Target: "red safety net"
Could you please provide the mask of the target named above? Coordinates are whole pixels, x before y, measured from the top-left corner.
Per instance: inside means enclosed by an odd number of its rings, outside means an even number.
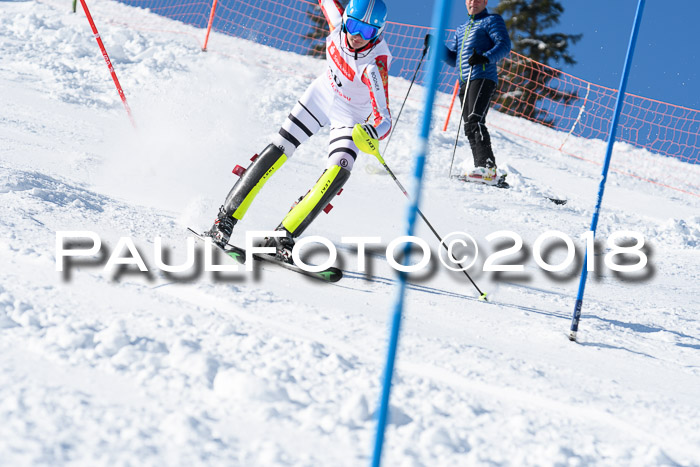
[[[562,132],[560,141],[536,141],[586,161],[583,155],[564,152],[568,135],[605,140],[609,131],[618,91],[588,82],[512,52],[500,65],[500,83],[494,106],[497,111],[537,122]],[[218,0],[212,27],[213,31],[249,40],[282,50],[303,54],[321,50],[328,30],[317,2],[310,0]],[[700,164],[700,111],[629,94],[625,98],[617,132],[616,140],[691,164]],[[425,35],[431,30],[426,27],[388,22],[384,35],[394,57],[389,74],[411,80],[423,52]],[[126,4],[146,8],[155,13],[203,28],[208,24],[212,3],[193,0],[118,0]],[[442,64],[439,91],[452,94],[457,76],[455,68]],[[448,31],[439,43],[446,41],[455,31]],[[423,71],[416,78],[417,85],[423,83]],[[533,141],[531,134],[517,135]],[[210,39],[209,49],[215,48],[215,40]]]

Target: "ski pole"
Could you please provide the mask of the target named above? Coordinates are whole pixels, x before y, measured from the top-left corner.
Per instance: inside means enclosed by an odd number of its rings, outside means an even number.
[[[370,154],[374,155],[383,166],[396,183],[405,196],[410,199],[409,194],[397,178],[391,169],[390,169],[381,155],[378,149],[376,149]],[[451,256],[451,253],[448,247],[444,242],[442,238],[423,214],[419,208],[417,212],[440,242],[440,243],[448,252]],[[486,297],[487,293],[483,293],[465,269],[462,271],[479,293],[479,300],[488,301]],[[452,255],[451,259],[457,264],[460,264]]]
[[[468,78],[463,98],[462,103],[460,114],[460,122],[458,128],[457,135],[455,141],[451,163],[449,173],[449,177],[452,178],[452,173],[453,165],[459,138],[464,118],[463,117],[464,108],[466,104],[467,96],[471,80],[473,65],[469,70]]]
[[[388,147],[395,128],[397,125],[404,107],[411,89],[413,85],[422,64],[424,58],[427,52],[430,45],[430,34],[426,34],[424,41],[424,47],[423,52],[418,65],[411,81],[407,92],[403,102],[396,119],[392,126],[392,128],[387,140],[384,150],[385,154]]]

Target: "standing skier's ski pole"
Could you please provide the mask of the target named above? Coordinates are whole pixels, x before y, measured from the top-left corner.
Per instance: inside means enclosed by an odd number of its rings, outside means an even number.
[[[426,34],[424,41],[424,47],[423,52],[418,65],[409,86],[408,90],[398,114],[396,119],[392,126],[392,130],[388,137],[384,150],[385,154],[389,145],[391,138],[400,118],[402,111],[407,100],[408,96],[420,69],[421,65],[430,45],[430,34]]]
[[[472,74],[473,66],[470,66],[467,83],[462,101],[460,113],[460,122],[458,128],[457,135],[455,141],[451,163],[449,173],[449,177],[452,178],[452,172],[455,155],[460,133],[462,129],[463,118],[464,108],[466,104],[467,96],[471,79]]]
[[[373,150],[369,148],[362,148],[363,151],[367,150],[370,154],[374,155],[383,166],[399,187],[406,197],[410,199],[410,196],[392,171],[388,166],[379,152],[378,147]],[[451,255],[449,248],[444,242],[442,238],[419,209],[417,209],[417,212],[440,242],[441,244],[448,252]],[[479,293],[479,300],[487,301],[486,293],[482,292],[467,272],[468,271],[462,269],[462,271]],[[460,263],[453,257],[450,258],[457,264]]]

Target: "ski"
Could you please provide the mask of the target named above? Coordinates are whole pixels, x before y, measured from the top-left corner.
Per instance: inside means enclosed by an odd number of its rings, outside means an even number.
[[[286,269],[321,281],[333,283],[337,282],[342,278],[343,272],[338,268],[334,267],[330,267],[322,271],[316,272],[307,271],[294,264],[287,263],[278,259],[271,255],[254,253],[252,257],[256,260],[272,263]],[[245,250],[238,247],[234,247],[237,251],[242,253],[245,259]]]
[[[565,205],[567,202],[567,200],[565,199],[554,198],[550,197],[546,197],[546,199],[547,199],[555,204],[560,205]]]
[[[502,172],[495,181],[488,181],[469,178],[464,175],[453,175],[452,178],[463,182],[473,183],[507,189],[511,186],[505,181],[507,174]]]
[[[321,281],[333,283],[339,281],[342,277],[342,270],[335,267],[331,267],[319,272],[313,272],[307,271],[294,264],[287,263],[278,259],[271,255],[254,253],[252,255],[255,260],[271,263],[286,269]],[[247,253],[245,249],[229,244],[224,249],[212,241],[212,245],[225,253],[225,254],[241,264],[245,264]],[[208,238],[188,227],[188,231],[204,242],[206,238]]]
[[[507,173],[501,173],[495,181],[488,182],[486,181],[480,181],[477,179],[471,179],[466,176],[462,175],[454,175],[450,178],[457,180],[468,183],[473,183],[507,189],[511,187],[505,180]],[[566,199],[562,199],[545,196],[545,198],[557,205],[564,205],[568,202]]]

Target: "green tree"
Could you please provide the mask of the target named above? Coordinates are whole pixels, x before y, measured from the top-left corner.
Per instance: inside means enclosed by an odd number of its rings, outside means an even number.
[[[318,4],[312,5],[306,13],[311,23],[311,30],[302,38],[311,42],[311,46],[306,54],[317,58],[321,58],[325,57],[325,39],[328,34],[328,24],[319,5]]]
[[[311,30],[302,38],[311,41],[311,46],[307,53],[307,54],[317,58],[324,58],[326,46],[325,40],[329,33],[329,29],[327,21],[321,9],[319,3],[311,6],[306,13],[311,23]],[[341,0],[339,3],[344,6],[350,1],[348,0]]]
[[[545,98],[566,104],[578,97],[576,93],[556,89],[549,84],[561,73],[544,65],[549,65],[553,62],[577,63],[568,51],[569,46],[580,40],[583,35],[546,32],[558,24],[564,9],[558,0],[501,0],[494,11],[503,16],[512,42],[512,50],[526,58],[512,55],[505,61],[501,71],[496,109],[502,112],[513,115],[521,115],[551,127],[554,122],[546,110],[537,107],[538,101]]]

